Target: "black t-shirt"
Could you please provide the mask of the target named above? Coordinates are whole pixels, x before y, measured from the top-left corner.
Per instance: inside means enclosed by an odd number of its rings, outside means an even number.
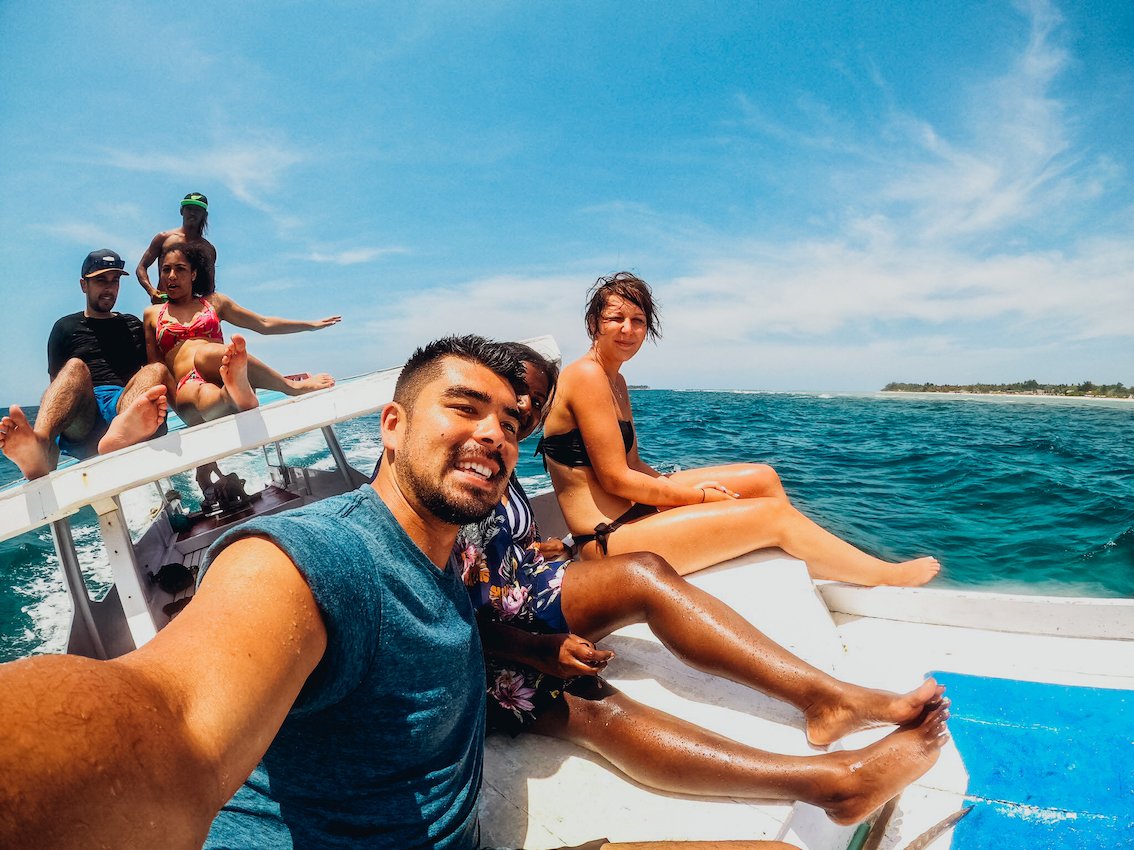
[[[58,319],[48,339],[48,365],[50,378],[54,379],[67,360],[74,357],[82,359],[89,367],[94,385],[111,385],[124,386],[147,362],[143,325],[140,319],[131,314],[117,313],[106,319],[87,318],[82,311]]]

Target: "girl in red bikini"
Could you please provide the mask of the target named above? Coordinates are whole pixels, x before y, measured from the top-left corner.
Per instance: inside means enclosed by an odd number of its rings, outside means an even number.
[[[287,378],[248,354],[244,337],[235,333],[226,345],[221,328],[221,321],[264,334],[279,334],[322,329],[338,323],[342,317],[334,316],[315,321],[289,320],[262,316],[239,305],[232,299],[216,291],[205,257],[195,248],[180,242],[165,247],[160,258],[160,275],[170,300],[150,307],[143,314],[149,361],[165,363],[177,380],[175,403],[178,414],[191,424],[258,406],[255,389],[260,388],[298,395],[335,385],[331,375],[323,373],[299,380]]]

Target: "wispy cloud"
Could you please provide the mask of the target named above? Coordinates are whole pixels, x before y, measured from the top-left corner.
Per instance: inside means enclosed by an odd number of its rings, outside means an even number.
[[[122,149],[106,149],[101,164],[136,172],[166,174],[208,182],[213,181],[221,183],[236,197],[256,209],[275,215],[275,207],[268,200],[269,193],[278,187],[289,170],[304,161],[304,157],[289,145],[265,133],[261,138],[247,139],[238,143],[220,143],[204,149],[188,149],[179,152],[151,151],[133,151]]]
[[[1084,162],[1070,109],[1052,93],[1070,58],[1058,43],[1059,16],[1047,2],[1024,6],[1030,36],[1001,78],[970,87],[964,119],[946,129],[899,107],[875,67],[868,68],[868,83],[881,91],[875,124],[853,132],[815,100],[800,100],[803,127],[765,117],[752,102],[741,100],[739,127],[824,153],[836,178],[827,182],[832,216],[791,240],[721,233],[687,215],[619,201],[592,205],[586,215],[610,219],[612,229],[632,230],[647,257],[680,270],[653,280],[665,316],[665,343],[644,358],[658,383],[745,386],[790,383],[794,374],[827,375],[832,387],[870,388],[897,377],[932,379],[945,369],[975,380],[1018,379],[1032,355],[1058,362],[1057,352],[1134,340],[1128,316],[1134,315],[1134,214],[1129,206],[1110,231],[1066,239],[1054,212],[1084,197],[1099,197],[1126,178],[1114,162]],[[546,275],[475,280],[391,302],[371,326],[387,339],[420,340],[445,332],[475,329],[497,337],[553,332],[568,352],[586,347],[578,311],[586,277]]]
[[[300,257],[311,262],[344,266],[363,264],[387,256],[411,253],[407,248],[399,247],[357,247],[335,250],[316,250]]]

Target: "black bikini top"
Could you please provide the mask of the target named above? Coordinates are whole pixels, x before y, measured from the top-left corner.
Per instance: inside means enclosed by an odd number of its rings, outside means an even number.
[[[547,458],[568,467],[592,467],[580,430],[577,428],[565,433],[541,437],[534,454],[543,454]],[[625,450],[628,455],[636,441],[632,420],[619,420],[619,426],[622,436]]]

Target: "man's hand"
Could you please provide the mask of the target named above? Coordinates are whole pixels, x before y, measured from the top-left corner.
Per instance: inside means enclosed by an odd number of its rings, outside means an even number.
[[[597,676],[614,656],[612,651],[597,649],[594,644],[575,634],[540,635],[541,652],[535,667],[545,673],[562,678],[570,678],[582,675]]]
[[[546,562],[555,562],[565,560],[574,556],[573,550],[566,546],[560,538],[549,538],[542,541],[538,541],[532,544],[530,548],[537,552]]]

